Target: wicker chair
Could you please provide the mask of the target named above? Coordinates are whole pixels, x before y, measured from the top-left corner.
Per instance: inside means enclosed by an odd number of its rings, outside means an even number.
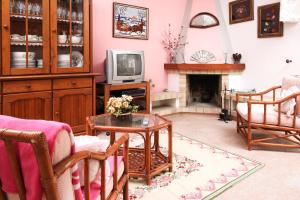
[[[290,76],[283,78],[282,86],[273,87],[263,92],[251,94],[236,94],[237,103],[237,132],[245,137],[248,145],[248,149],[251,150],[253,146],[277,147],[286,148],[300,148],[300,92],[294,93],[284,98],[278,98],[278,93],[284,89],[286,90],[292,86],[297,86],[300,90],[300,78]],[[294,99],[296,104],[292,109],[292,114],[290,115],[283,111],[284,104]],[[256,134],[263,134],[264,137],[254,138],[254,128],[260,130],[255,131]],[[246,101],[246,103],[240,100]]]
[[[41,181],[43,192],[43,199],[53,200],[66,199],[62,197],[62,189],[59,189],[61,183],[59,183],[60,178],[77,163],[82,160],[84,161],[84,180],[85,186],[90,184],[89,175],[89,160],[98,160],[101,168],[101,187],[100,198],[101,200],[108,199],[110,200],[117,199],[119,193],[123,191],[124,199],[128,199],[128,134],[123,135],[103,153],[97,153],[89,151],[83,151],[64,157],[61,161],[56,164],[52,163],[49,153],[48,146],[45,135],[40,132],[16,131],[17,130],[0,129],[0,140],[4,142],[10,163],[15,181],[18,190],[17,199],[26,200],[26,191],[22,175],[20,163],[17,157],[16,152],[13,146],[14,141],[15,142],[29,143],[32,147],[40,170]],[[107,186],[107,182],[105,174],[105,160],[112,155],[114,159],[114,166],[116,166],[113,173],[112,180],[113,184],[112,188],[108,191]],[[124,167],[123,173],[118,175],[117,154],[121,145],[123,145]],[[10,196],[3,191],[0,183],[0,200],[11,199]],[[84,195],[86,200],[90,199],[90,187],[84,187]],[[109,194],[106,194],[107,190]],[[73,192],[73,190],[68,192]]]

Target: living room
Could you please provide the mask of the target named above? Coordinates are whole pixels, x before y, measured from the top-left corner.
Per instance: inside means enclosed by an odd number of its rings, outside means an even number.
[[[300,188],[300,177],[298,172],[300,140],[300,76],[298,67],[299,57],[296,50],[299,42],[300,0],[166,0],[162,1],[132,0],[107,1],[91,0],[1,0],[0,116],[0,199],[181,199],[298,199],[297,194]]]

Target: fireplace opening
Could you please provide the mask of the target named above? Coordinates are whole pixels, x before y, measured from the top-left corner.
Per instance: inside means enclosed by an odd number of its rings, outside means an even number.
[[[188,95],[188,105],[190,105],[200,103],[204,105],[211,105],[220,107],[221,105],[221,76],[219,75],[189,75],[188,78],[188,88],[189,86]]]

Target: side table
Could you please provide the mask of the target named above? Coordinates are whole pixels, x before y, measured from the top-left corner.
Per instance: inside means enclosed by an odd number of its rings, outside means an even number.
[[[87,117],[87,133],[91,135],[95,135],[99,132],[110,132],[110,141],[113,145],[116,136],[116,132],[124,132],[138,134],[143,138],[144,142],[144,147],[129,147],[129,175],[132,177],[140,177],[146,179],[146,183],[150,186],[151,178],[154,176],[166,170],[172,171],[172,122],[158,115],[137,113],[133,113],[131,120],[119,120],[112,117],[111,114],[104,114],[96,116]],[[159,140],[160,130],[167,129],[168,133],[168,155],[164,155],[160,150]],[[154,137],[154,143],[151,148],[151,138]]]

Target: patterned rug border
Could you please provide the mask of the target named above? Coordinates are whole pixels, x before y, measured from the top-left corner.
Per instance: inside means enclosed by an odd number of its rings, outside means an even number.
[[[259,166],[257,166],[251,170],[237,178],[231,181],[222,187],[208,195],[201,199],[204,200],[209,200],[218,196],[230,188],[237,184],[243,180],[256,172],[260,169],[261,169],[266,165],[254,159],[251,159],[242,155],[235,153],[233,153],[227,150],[225,150],[214,145],[209,144],[193,138],[191,138],[180,133],[175,131],[174,130],[173,135],[176,134],[182,136],[180,137],[186,138],[193,141],[196,141],[203,144],[214,148],[219,150],[224,151],[236,156],[243,157],[243,158],[256,163]]]

